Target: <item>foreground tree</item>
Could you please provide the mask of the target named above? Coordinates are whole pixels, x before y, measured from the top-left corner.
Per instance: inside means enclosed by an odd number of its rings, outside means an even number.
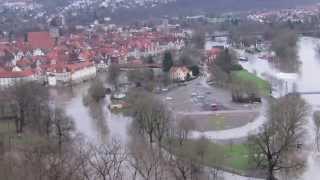
[[[173,65],[173,60],[172,55],[170,51],[166,51],[163,58],[162,67],[164,72],[169,72],[171,68]]]
[[[90,165],[90,167],[93,169],[92,176],[90,176],[95,178],[93,179],[110,180],[116,180],[123,179],[124,174],[123,171],[124,165],[127,160],[127,155],[123,148],[122,147],[119,142],[113,140],[107,145],[102,145],[98,147],[94,146],[92,146],[91,152],[89,157],[87,159]]]
[[[181,147],[188,139],[192,130],[195,128],[195,122],[192,120],[188,118],[184,118],[179,120],[177,126],[173,129],[172,129],[174,137],[178,142]]]
[[[49,96],[46,88],[40,84],[35,82],[25,81],[20,81],[13,85],[11,88],[7,89],[6,95],[10,95],[10,101],[7,103],[11,104],[16,114],[15,122],[16,128],[17,133],[22,133],[27,123],[33,125],[29,127],[35,128],[40,131],[42,130],[42,126],[44,121],[42,121],[43,116],[42,109],[47,109]],[[43,117],[46,118],[48,117]]]
[[[134,171],[133,175],[133,179],[153,180],[157,180],[168,179],[164,177],[168,174],[167,173],[165,173],[166,169],[165,160],[164,162],[164,157],[162,154],[161,149],[156,146],[151,145],[146,142],[145,141],[143,137],[136,136],[135,140],[129,144],[130,154],[130,158],[128,158],[128,161],[130,165],[133,169]],[[141,178],[136,178],[139,177]]]
[[[155,97],[148,93],[136,93],[135,96],[136,100],[134,100],[134,104],[133,107],[135,107],[133,111],[133,116],[135,120],[134,125],[139,132],[148,136],[149,142],[149,143],[153,143],[154,142],[154,138],[156,138],[158,143],[161,144],[163,139],[165,136],[169,128],[170,114],[165,105],[159,100]]]
[[[254,136],[250,137],[250,148],[252,151],[253,158],[259,167],[267,171],[267,180],[276,180],[275,172],[286,170],[299,169],[304,166],[304,159],[297,156],[297,147],[299,148],[301,140],[304,134],[304,127],[309,108],[305,101],[297,94],[291,94],[274,101],[276,102],[271,102],[269,110],[267,115],[269,122],[263,126],[260,133]]]
[[[173,136],[173,142],[167,146],[169,146],[169,151],[171,155],[168,161],[168,166],[169,164],[171,174],[178,180],[183,180],[202,179],[206,173],[203,166],[207,161],[209,157],[211,158],[216,156],[212,155],[208,156],[209,154],[208,148],[209,144],[209,140],[203,137],[197,140],[188,140],[181,144],[174,140],[175,136]],[[223,155],[218,153],[220,151],[210,151],[210,153],[214,153],[218,157],[223,157]],[[222,162],[217,162],[218,165]],[[209,160],[212,162],[214,161]]]
[[[70,143],[71,139],[71,133],[73,132],[74,128],[74,123],[72,119],[68,116],[66,114],[64,110],[59,108],[54,108],[56,109],[53,109],[52,119],[51,133],[51,139],[53,139],[57,142],[59,151],[61,152],[63,147],[63,144],[68,143]]]
[[[98,102],[103,98],[105,97],[106,93],[106,89],[103,84],[100,80],[96,79],[96,80],[92,82],[90,86],[88,92],[89,97],[90,95],[89,99],[90,98],[96,102]]]
[[[112,64],[112,66],[111,64],[108,70],[108,82],[112,84],[110,85],[114,85],[113,86],[117,91],[118,86],[118,82],[120,74],[120,70],[119,66],[115,65]]]

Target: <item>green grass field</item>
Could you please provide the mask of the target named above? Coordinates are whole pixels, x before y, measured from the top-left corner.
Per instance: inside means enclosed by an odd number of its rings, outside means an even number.
[[[212,142],[208,142],[206,146],[206,152],[203,159],[203,163],[208,166],[213,167],[220,167],[224,169],[230,169],[234,171],[236,171],[240,173],[244,173],[248,170],[255,166],[249,161],[249,150],[247,145],[245,144],[217,144]],[[197,144],[197,141],[193,140],[188,140],[184,144],[182,149],[186,149],[191,155],[189,156],[195,156],[197,149],[197,148],[202,145]],[[199,160],[200,162],[200,157]]]
[[[27,134],[22,134],[20,137],[16,132],[15,125],[13,120],[1,120],[0,123],[0,140],[3,141],[5,146],[11,145],[18,145],[35,144],[41,142],[43,139],[42,140],[40,136],[33,135],[31,134],[25,135]]]
[[[270,84],[265,80],[264,80],[257,76],[251,73],[250,73],[246,70],[242,70],[238,71],[234,71],[231,73],[231,77],[234,79],[237,79],[247,81],[254,82],[259,89],[261,94],[265,96],[271,95],[270,94]]]
[[[210,129],[214,129],[221,130],[225,129],[225,118],[222,116],[211,116],[210,118],[209,116],[208,123],[208,128]]]
[[[209,160],[206,162],[204,162],[210,166],[218,166],[220,165],[215,163],[221,163],[222,166],[227,168],[231,168],[236,170],[243,171],[247,170],[250,168],[249,159],[248,157],[249,151],[247,146],[243,144],[223,145],[213,144],[215,143],[209,143],[207,156],[209,157],[205,158],[205,159]],[[219,162],[216,161],[217,157],[214,156],[220,156],[220,155],[224,157],[220,162],[218,161]]]
[[[5,120],[1,120],[0,123],[0,134],[4,134],[11,135],[15,133],[15,128],[14,121]]]

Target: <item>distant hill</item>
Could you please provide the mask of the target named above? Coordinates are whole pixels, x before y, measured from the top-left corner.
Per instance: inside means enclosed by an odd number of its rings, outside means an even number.
[[[287,8],[294,7],[298,5],[302,5],[311,4],[315,3],[320,2],[320,0],[178,0],[175,2],[165,6],[168,13],[172,12],[184,14],[187,13],[194,13],[196,14],[200,12],[217,12],[240,11],[245,11],[259,9],[266,9],[283,8]]]
[[[276,9],[296,7],[296,6],[312,4],[320,2],[320,0],[178,0],[165,4],[158,4],[157,6],[150,8],[142,7],[138,7],[122,9],[120,7],[119,11],[114,11],[112,16],[116,19],[123,20],[128,20],[132,18],[149,18],[162,16],[166,15],[170,16],[189,15],[197,15],[201,13],[219,13],[237,11],[245,11],[267,9]]]
[[[131,22],[135,20],[139,20],[155,18],[166,16],[195,15],[206,13],[215,13],[239,11],[246,11],[259,9],[285,8],[320,2],[320,0],[0,0],[0,2],[16,2],[18,1],[27,3],[27,5],[40,4],[40,6],[34,6],[33,12],[40,18],[51,17],[59,14],[68,17],[67,19],[76,24],[87,23],[91,23],[97,19],[103,19],[106,17],[111,17],[112,21],[117,23],[126,22]],[[10,6],[13,10],[17,8],[16,3]],[[25,8],[21,8],[23,14]]]

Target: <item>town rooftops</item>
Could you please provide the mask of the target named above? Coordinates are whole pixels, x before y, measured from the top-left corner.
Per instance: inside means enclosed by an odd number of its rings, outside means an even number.
[[[87,61],[83,62],[71,64],[68,64],[66,65],[67,69],[71,72],[75,72],[75,71],[89,67],[94,65],[93,62]]]
[[[206,52],[210,55],[217,55],[221,53],[222,51],[222,49],[220,48],[214,47],[212,48]]]
[[[28,35],[28,41],[33,49],[39,48],[44,49],[49,49],[53,48],[54,44],[54,39],[52,38],[51,37],[49,32],[29,32]]]

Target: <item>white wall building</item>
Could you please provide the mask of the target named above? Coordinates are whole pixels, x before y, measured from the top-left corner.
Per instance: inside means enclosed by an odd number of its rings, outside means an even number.
[[[1,88],[5,88],[11,86],[20,81],[31,81],[36,80],[36,76],[35,73],[30,70],[27,70],[23,71],[0,71],[0,86]]]

